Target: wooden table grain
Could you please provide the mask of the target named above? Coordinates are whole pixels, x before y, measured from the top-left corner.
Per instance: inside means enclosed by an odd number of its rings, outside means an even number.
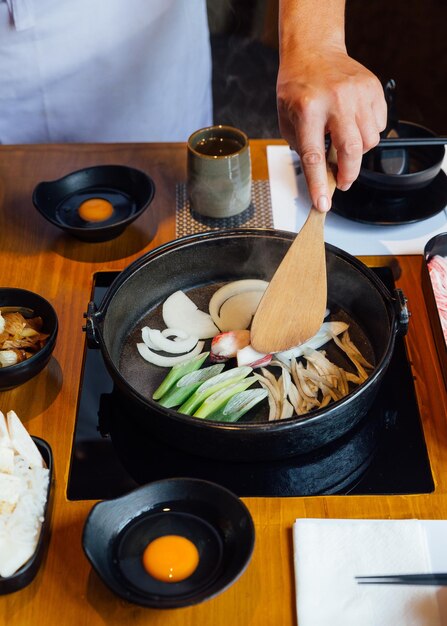
[[[37,292],[52,302],[59,316],[60,330],[54,354],[47,368],[34,379],[20,387],[0,394],[0,410],[14,409],[32,434],[46,439],[53,449],[55,464],[54,501],[50,544],[37,577],[26,589],[0,598],[0,622],[9,626],[52,626],[57,624],[82,626],[150,624],[156,626],[296,625],[292,549],[292,524],[297,517],[360,518],[447,518],[447,473],[444,468],[447,455],[447,397],[421,286],[422,256],[362,258],[366,263],[392,265],[398,285],[407,295],[412,316],[406,344],[412,367],[422,422],[435,484],[435,491],[431,494],[391,496],[331,496],[279,498],[244,498],[256,526],[256,545],[251,563],[238,581],[223,594],[196,607],[163,611],[139,608],[115,597],[92,570],[82,551],[81,538],[84,521],[93,504],[89,501],[67,501],[66,490],[84,347],[83,316],[89,298],[94,271],[120,270],[145,252],[175,237],[175,186],[185,180],[186,153],[184,144],[84,144],[74,145],[1,146],[0,154],[0,286],[23,287]],[[90,244],[77,241],[45,221],[32,206],[32,190],[38,182],[57,178],[82,167],[112,163],[129,165],[147,171],[155,181],[156,195],[151,207],[118,238],[109,242]],[[251,144],[254,179],[267,179],[266,146],[272,141],[254,140]]]

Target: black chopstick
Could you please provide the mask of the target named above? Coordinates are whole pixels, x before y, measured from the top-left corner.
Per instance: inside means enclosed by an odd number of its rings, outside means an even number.
[[[437,136],[432,137],[423,137],[415,138],[401,137],[393,138],[389,137],[380,139],[378,146],[384,148],[388,148],[424,146],[430,146],[443,145],[447,144],[447,137]]]
[[[425,574],[411,574],[368,576],[356,576],[355,579],[359,584],[385,584],[408,585],[436,585],[440,586],[447,585],[447,573],[429,573]]]
[[[381,138],[377,147],[375,148],[399,148],[423,146],[428,146],[447,145],[447,136],[428,136],[426,137],[418,137],[414,138],[406,137],[387,137]],[[326,140],[326,149],[329,144],[329,140]]]

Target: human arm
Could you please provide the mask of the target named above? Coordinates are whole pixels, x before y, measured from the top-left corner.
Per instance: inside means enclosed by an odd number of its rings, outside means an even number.
[[[325,159],[325,134],[330,133],[332,143],[337,151],[338,163],[337,188],[347,190],[359,174],[362,155],[376,145],[380,138],[379,134],[386,126],[387,111],[382,87],[376,76],[348,55],[345,44],[344,29],[345,0],[279,0],[279,13],[280,62],[277,86],[279,124],[282,135],[299,154],[313,204],[321,211],[329,210],[331,204],[328,192]]]

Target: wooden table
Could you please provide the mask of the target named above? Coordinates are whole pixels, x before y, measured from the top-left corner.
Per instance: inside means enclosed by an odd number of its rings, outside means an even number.
[[[36,578],[27,588],[0,599],[0,622],[11,626],[29,626],[122,624],[181,625],[296,625],[292,552],[292,524],[297,517],[370,518],[445,518],[447,514],[447,473],[444,467],[447,450],[447,397],[421,288],[420,278],[422,257],[415,256],[367,258],[366,262],[393,265],[399,285],[408,297],[412,316],[406,343],[413,370],[419,406],[435,484],[434,494],[391,496],[333,496],[297,498],[245,498],[256,525],[256,544],[252,561],[239,581],[218,597],[194,608],[160,611],[139,608],[116,598],[103,584],[92,570],[82,551],[81,537],[84,521],[93,503],[89,501],[67,501],[66,488],[85,338],[81,328],[95,270],[120,270],[146,251],[175,237],[175,185],[185,180],[185,148],[182,144],[67,145],[0,147],[0,282],[2,286],[22,287],[38,292],[53,303],[60,319],[60,334],[50,365],[34,379],[20,387],[0,394],[0,410],[15,409],[32,435],[42,436],[52,446],[55,462],[54,505],[52,516],[52,535],[46,557]],[[106,243],[86,244],[67,236],[44,220],[31,205],[32,190],[38,181],[54,179],[82,167],[107,163],[127,164],[148,172],[154,179],[157,191],[151,208],[117,239]],[[266,141],[258,140],[251,143],[254,179],[267,179]]]

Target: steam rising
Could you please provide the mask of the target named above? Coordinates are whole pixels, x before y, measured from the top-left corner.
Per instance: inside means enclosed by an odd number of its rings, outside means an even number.
[[[276,79],[279,59],[277,51],[264,45],[258,40],[234,36],[215,36],[211,38],[213,64],[214,123],[226,124],[240,128],[252,138],[280,137],[277,118],[276,99]]]

